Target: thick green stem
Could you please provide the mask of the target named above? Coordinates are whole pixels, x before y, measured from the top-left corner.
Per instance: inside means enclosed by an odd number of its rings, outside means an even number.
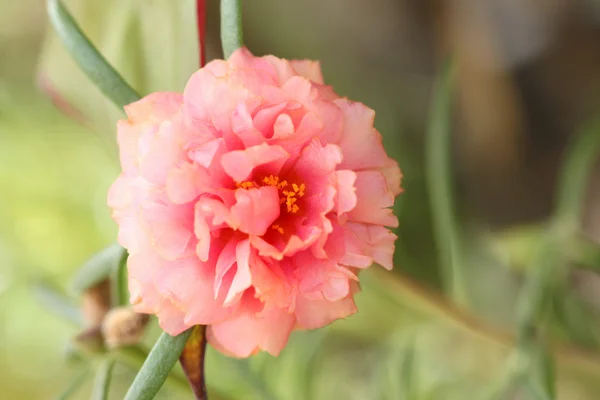
[[[234,51],[243,46],[242,17],[242,4],[241,0],[221,0],[221,39],[224,56],[225,59],[229,58]]]
[[[194,328],[192,328],[174,337],[166,333],[162,334],[152,349],[126,394],[124,400],[152,400],[158,392],[169,375],[173,367],[177,362]]]

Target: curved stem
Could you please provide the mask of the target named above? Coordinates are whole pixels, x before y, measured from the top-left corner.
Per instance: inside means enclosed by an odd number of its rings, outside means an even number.
[[[140,96],[136,92],[119,74],[93,45],[63,5],[60,0],[47,0],[47,9],[50,20],[57,34],[62,41],[68,51],[82,70],[102,92],[120,108],[135,101],[139,100]]]

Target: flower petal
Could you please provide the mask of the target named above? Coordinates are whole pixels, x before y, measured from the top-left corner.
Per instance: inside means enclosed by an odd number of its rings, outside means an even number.
[[[354,221],[394,227],[398,226],[398,219],[393,215],[393,211],[390,207],[394,206],[394,195],[388,190],[385,178],[379,171],[362,171],[357,173],[357,178],[355,182],[357,201],[356,207],[348,213],[349,220]]]
[[[230,226],[250,235],[261,236],[265,234],[267,230],[280,215],[280,201],[277,188],[270,186],[264,186],[259,188],[245,189],[240,189],[236,190],[235,195],[236,203],[231,208],[231,219]]]
[[[216,348],[226,354],[237,357],[247,357],[263,349],[276,357],[285,346],[295,323],[294,316],[278,308],[262,309],[262,304],[246,295],[243,300],[245,305],[242,311],[236,316],[224,322],[211,325],[207,332],[208,341]]]
[[[224,155],[221,159],[221,163],[227,174],[237,182],[241,182],[249,178],[254,170],[260,166],[264,166],[269,164],[270,169],[275,169],[275,173],[277,173],[289,155],[281,146],[270,146],[266,144],[263,144],[251,147],[244,150],[232,151]]]

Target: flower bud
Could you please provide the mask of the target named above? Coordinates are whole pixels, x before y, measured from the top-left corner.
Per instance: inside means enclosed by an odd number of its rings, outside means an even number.
[[[110,310],[106,315],[102,324],[101,329],[104,339],[106,347],[110,349],[127,345],[133,345],[139,343],[149,319],[148,314],[141,314],[134,312],[130,307],[118,307]]]

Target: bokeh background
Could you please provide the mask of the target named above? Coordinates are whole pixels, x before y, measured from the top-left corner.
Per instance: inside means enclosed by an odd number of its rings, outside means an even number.
[[[325,79],[341,94],[365,103],[377,111],[376,123],[389,153],[399,160],[404,176],[404,190],[395,207],[400,219],[394,272],[388,273],[375,267],[363,274],[358,314],[315,332],[296,332],[279,359],[262,354],[250,360],[230,360],[209,350],[207,376],[210,393],[217,399],[482,399],[520,367],[540,381],[517,385],[497,398],[587,400],[600,399],[600,281],[596,272],[600,264],[600,177],[596,168],[591,172],[580,230],[559,245],[568,256],[551,278],[542,313],[534,324],[542,351],[524,364],[513,347],[519,304],[528,303],[522,289],[550,228],[558,177],[569,144],[587,130],[599,133],[597,119],[600,115],[600,3],[596,0],[256,0],[244,2],[244,28],[247,45],[254,53],[321,60]],[[81,329],[55,313],[57,299],[39,288],[40,281],[69,297],[74,321],[81,300],[70,284],[74,272],[94,253],[115,242],[116,229],[105,204],[107,188],[118,173],[114,126],[120,114],[79,72],[49,28],[43,0],[0,0],[0,400],[60,398],[73,382],[85,382],[70,394],[71,399],[88,399],[94,371],[103,356],[78,351],[71,338]],[[140,93],[162,90],[181,90],[198,63],[194,0],[70,0],[65,2],[95,44]],[[439,79],[450,56],[455,72],[452,79],[450,162],[443,170],[454,194],[451,216],[457,223],[452,239],[464,294],[459,299],[448,289],[457,278],[446,268],[432,208],[431,182],[436,180],[427,132],[432,122],[431,103]],[[129,352],[116,368],[110,398],[122,398],[141,355]],[[220,57],[217,1],[209,1],[207,48],[209,58]],[[160,396],[165,399],[191,398],[177,383],[182,371],[178,371]],[[144,337],[145,346],[150,346],[158,333],[153,323]],[[556,394],[542,390],[556,381]]]

